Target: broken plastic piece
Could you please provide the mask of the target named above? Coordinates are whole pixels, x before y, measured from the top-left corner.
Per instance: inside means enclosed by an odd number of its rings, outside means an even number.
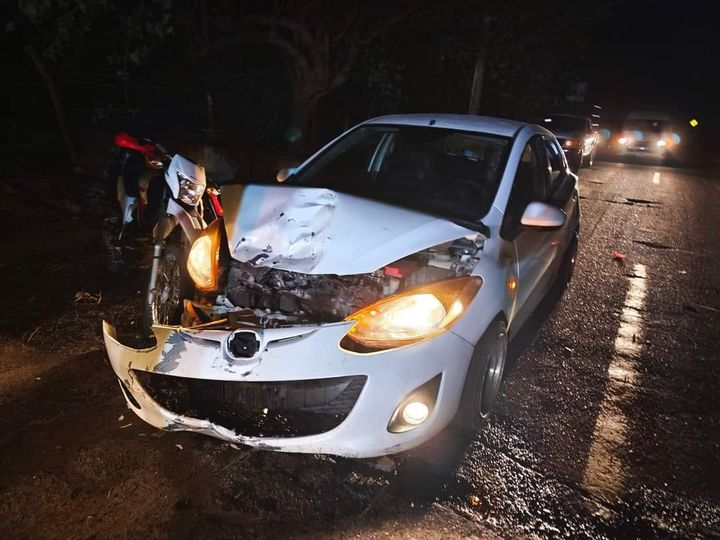
[[[624,262],[626,258],[626,255],[620,252],[614,250],[613,249],[612,254],[613,259],[617,261]]]
[[[418,268],[418,262],[411,260],[404,260],[402,261],[398,261],[390,265],[384,266],[384,274],[389,277],[404,278],[408,276]]]

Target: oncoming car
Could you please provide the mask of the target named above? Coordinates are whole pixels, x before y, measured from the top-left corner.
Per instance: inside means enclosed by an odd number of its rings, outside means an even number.
[[[477,430],[490,412],[501,386],[510,339],[549,291],[570,281],[578,243],[579,212],[576,180],[555,137],[541,126],[491,118],[460,115],[397,115],[373,119],[349,130],[296,168],[278,173],[279,184],[226,185],[223,189],[224,225],[219,219],[191,245],[186,268],[173,268],[176,287],[166,297],[180,301],[179,320],[152,326],[157,344],[140,350],[121,343],[114,327],[104,322],[104,336],[109,357],[129,407],[142,419],[159,428],[204,433],[224,440],[279,451],[335,454],[351,457],[373,457],[406,451],[432,438],[451,423],[463,430]]]
[[[618,140],[618,152],[620,156],[631,156],[646,157],[656,159],[664,159],[670,157],[675,153],[680,142],[680,137],[674,132],[671,118],[667,114],[649,111],[634,111],[629,114],[622,127],[622,131]]]

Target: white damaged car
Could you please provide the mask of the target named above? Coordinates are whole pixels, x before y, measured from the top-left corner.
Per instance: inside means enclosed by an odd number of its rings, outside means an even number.
[[[552,287],[564,287],[572,274],[578,242],[579,214],[577,183],[553,134],[535,125],[472,115],[392,115],[367,121],[346,132],[296,168],[278,172],[278,185],[228,185],[221,190],[225,217],[208,228],[189,248],[186,268],[173,266],[167,298],[178,302],[178,319],[154,325],[155,346],[139,350],[122,344],[114,327],[104,322],[105,347],[129,407],[148,424],[167,430],[188,430],[255,447],[288,452],[326,453],[354,457],[373,457],[405,451],[430,439],[452,423],[468,431],[479,428],[493,406],[502,382],[509,340]]]

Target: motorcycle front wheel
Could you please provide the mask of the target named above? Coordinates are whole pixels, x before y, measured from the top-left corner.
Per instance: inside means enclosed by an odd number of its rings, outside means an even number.
[[[177,243],[169,243],[164,246],[159,262],[154,290],[149,290],[146,299],[144,319],[148,330],[153,324],[176,325],[180,323],[180,319],[183,312],[183,299],[192,299],[194,287],[186,267],[187,256],[185,247]]]

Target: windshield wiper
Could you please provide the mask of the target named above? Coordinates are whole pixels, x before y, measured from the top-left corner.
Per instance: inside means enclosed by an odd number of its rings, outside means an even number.
[[[460,218],[450,218],[444,217],[444,219],[447,219],[457,224],[466,228],[471,229],[478,232],[484,236],[489,239],[490,237],[490,228],[481,221],[477,221]]]

